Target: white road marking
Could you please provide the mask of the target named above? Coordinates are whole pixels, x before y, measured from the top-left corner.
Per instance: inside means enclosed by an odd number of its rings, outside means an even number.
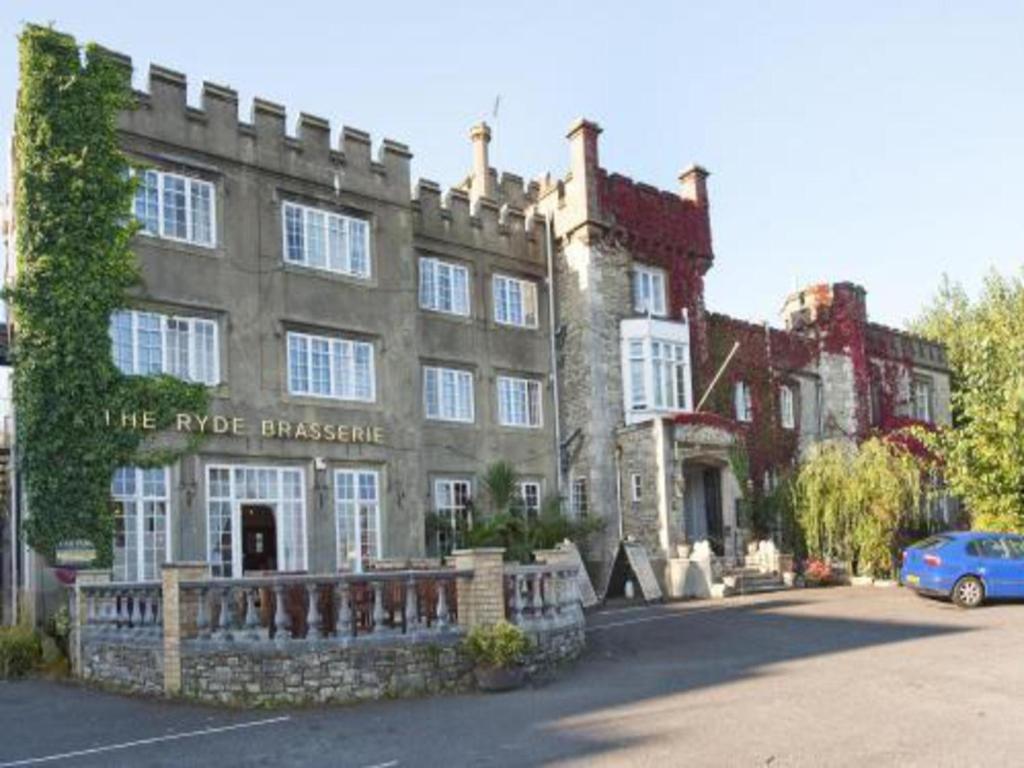
[[[155,737],[56,754],[1,763],[0,768],[13,768],[17,766],[32,765],[98,754],[153,744],[227,732],[260,726],[282,723],[291,720],[290,716],[279,717],[241,723]]]
[[[387,762],[364,766],[364,768],[393,768],[399,765],[399,760],[393,760]]]
[[[673,619],[684,618],[691,615],[724,610],[725,606],[717,607],[697,608],[691,608],[684,610],[660,614],[653,616],[631,619],[605,624],[597,624],[586,628],[586,632],[590,632],[642,623],[650,622],[668,619]]]

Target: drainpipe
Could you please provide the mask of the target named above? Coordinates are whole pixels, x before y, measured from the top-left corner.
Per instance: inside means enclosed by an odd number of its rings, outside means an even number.
[[[556,318],[555,290],[553,270],[553,256],[552,223],[549,215],[545,215],[545,239],[547,266],[548,302],[549,316],[549,338],[550,346],[553,398],[553,412],[556,470],[556,488],[558,495],[562,496],[564,486],[560,416],[560,397],[555,328]]]
[[[621,464],[622,450],[621,446],[616,446],[615,455],[616,493],[616,504],[619,540],[620,542],[624,541],[624,523],[622,497],[622,477]]]

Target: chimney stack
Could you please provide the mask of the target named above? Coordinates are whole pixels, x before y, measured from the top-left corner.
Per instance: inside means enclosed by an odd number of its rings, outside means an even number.
[[[685,200],[689,200],[702,208],[708,208],[707,178],[710,172],[700,166],[695,164],[681,173],[679,177],[680,187],[680,197]]]
[[[494,192],[489,162],[489,145],[491,138],[491,131],[486,122],[481,122],[471,128],[470,137],[473,144],[473,162],[470,191],[470,199],[471,205],[475,205],[476,201],[481,198],[494,199]]]

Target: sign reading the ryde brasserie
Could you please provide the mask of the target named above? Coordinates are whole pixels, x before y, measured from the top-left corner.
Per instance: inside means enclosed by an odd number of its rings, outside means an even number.
[[[245,417],[178,413],[169,428],[178,433],[243,436],[252,435],[267,438],[306,440],[317,442],[384,444],[383,431],[381,427],[272,419],[262,419],[252,425]],[[146,431],[157,431],[157,422],[155,413],[151,411],[123,411],[115,414],[108,410],[104,412],[105,424],[110,427]]]

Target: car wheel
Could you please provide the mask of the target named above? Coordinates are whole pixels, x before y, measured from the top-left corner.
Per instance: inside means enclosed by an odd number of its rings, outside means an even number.
[[[952,593],[952,600],[958,607],[965,608],[974,608],[980,605],[984,601],[985,592],[983,584],[977,577],[971,576],[965,576],[958,580],[954,586]]]

